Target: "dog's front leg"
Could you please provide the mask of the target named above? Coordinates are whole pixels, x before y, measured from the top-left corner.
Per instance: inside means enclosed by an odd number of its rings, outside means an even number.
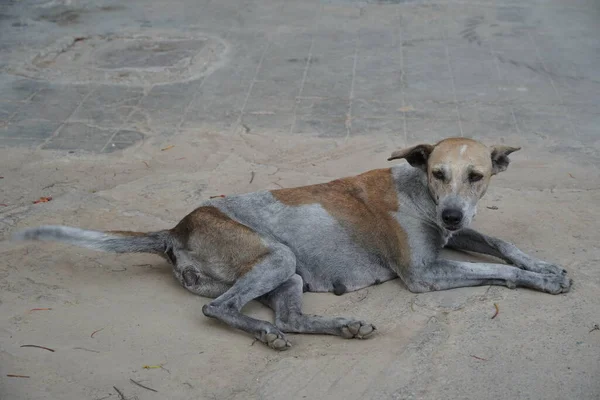
[[[566,270],[561,267],[535,258],[523,252],[513,244],[504,240],[482,234],[472,229],[467,228],[458,232],[451,237],[448,242],[447,247],[490,255],[501,259],[519,268],[529,271],[545,274],[551,273],[556,274],[566,274]]]
[[[566,275],[549,273],[543,274],[519,269],[503,264],[481,263],[474,263],[437,259],[430,264],[422,266],[418,271],[414,271],[410,279],[406,283],[409,289],[414,292],[424,292],[449,289],[461,287],[488,285],[502,285],[510,288],[525,287],[553,294],[567,292],[571,285],[571,280]]]

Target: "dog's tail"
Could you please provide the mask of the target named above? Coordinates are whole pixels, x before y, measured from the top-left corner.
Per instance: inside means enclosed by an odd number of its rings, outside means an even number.
[[[12,235],[13,240],[57,241],[95,250],[118,253],[164,253],[172,247],[173,236],[169,230],[145,233],[125,231],[105,231],[107,232],[80,229],[72,227],[56,225],[47,225],[23,230]]]

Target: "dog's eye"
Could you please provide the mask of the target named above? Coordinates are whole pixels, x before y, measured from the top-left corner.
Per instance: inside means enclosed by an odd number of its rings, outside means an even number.
[[[484,176],[478,173],[472,173],[470,174],[469,175],[469,181],[473,183],[476,182],[480,181],[483,177]]]
[[[440,170],[435,170],[433,171],[432,172],[432,176],[437,179],[440,180],[444,180],[445,178],[444,172]]]

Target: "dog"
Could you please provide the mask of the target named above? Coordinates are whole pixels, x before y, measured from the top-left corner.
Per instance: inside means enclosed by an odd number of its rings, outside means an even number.
[[[504,285],[510,288],[525,287],[553,294],[568,292],[572,283],[563,268],[527,255],[509,242],[482,234],[468,227],[475,215],[477,202],[485,193],[492,176],[506,170],[510,162],[508,155],[521,148],[498,146],[489,147],[475,140],[463,138],[449,138],[434,144],[422,144],[393,152],[389,160],[403,159],[408,162],[321,184],[230,196],[207,201],[184,218],[173,229],[147,233],[120,231],[99,232],[63,226],[44,226],[18,232],[13,238],[24,240],[59,241],[91,249],[120,253],[154,253],[164,257],[173,267],[174,276],[189,292],[214,299],[202,308],[203,313],[232,327],[249,333],[273,349],[286,350],[291,346],[285,333],[306,333],[338,335],[345,338],[367,338],[375,332],[376,326],[356,319],[305,315],[302,311],[302,292],[331,292],[340,295],[399,277],[411,292],[417,293],[480,285]],[[451,261],[438,257],[443,247],[491,255],[510,264]],[[255,299],[275,310],[275,324],[241,314],[242,306]]]

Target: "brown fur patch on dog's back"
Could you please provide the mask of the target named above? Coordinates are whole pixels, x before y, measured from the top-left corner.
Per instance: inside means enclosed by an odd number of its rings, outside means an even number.
[[[358,176],[340,179],[327,183],[295,188],[275,190],[271,192],[277,200],[289,206],[298,206],[310,204],[320,204],[326,210],[349,231],[354,241],[363,248],[399,266],[407,266],[410,259],[410,250],[406,233],[390,213],[397,211],[399,206],[394,181],[392,176],[391,169],[380,169],[367,172]]]
[[[269,250],[257,233],[248,227],[235,221],[215,207],[205,206],[197,209],[185,217],[171,232],[180,243],[198,259],[206,265],[220,266],[219,268],[230,268],[234,276],[238,277],[248,272],[268,254]],[[227,275],[227,271],[215,271]]]

